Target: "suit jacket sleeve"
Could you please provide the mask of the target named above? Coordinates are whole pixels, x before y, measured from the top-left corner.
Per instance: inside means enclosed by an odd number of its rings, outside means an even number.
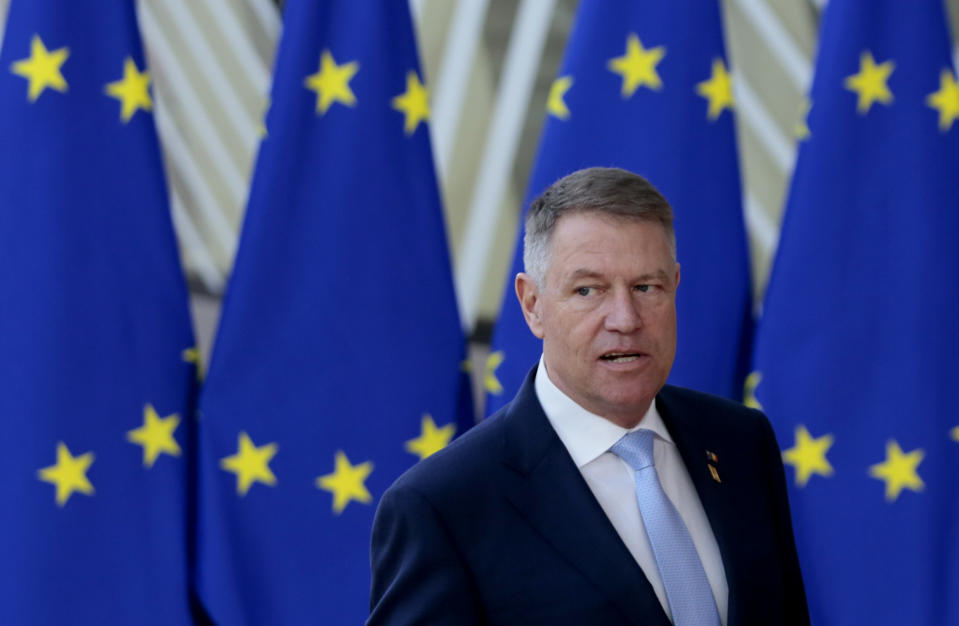
[[[787,493],[786,479],[779,446],[776,440],[774,432],[768,420],[763,416],[763,425],[767,451],[769,456],[768,460],[770,488],[778,520],[777,530],[783,563],[784,591],[784,613],[788,624],[808,625],[810,621],[804,588],[793,531]]]
[[[394,486],[383,495],[374,520],[371,542],[372,585],[368,626],[384,624],[399,626],[410,624],[468,625],[485,623],[479,598],[458,552],[438,513],[424,496],[413,488]]]

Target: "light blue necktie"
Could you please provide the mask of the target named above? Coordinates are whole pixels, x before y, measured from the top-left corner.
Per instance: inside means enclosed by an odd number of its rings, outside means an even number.
[[[720,626],[718,611],[703,567],[688,531],[678,512],[663,490],[653,460],[653,444],[655,436],[652,430],[641,429],[627,434],[612,446],[610,451],[625,460],[635,471],[635,485],[639,508],[663,583],[674,624],[678,626]]]

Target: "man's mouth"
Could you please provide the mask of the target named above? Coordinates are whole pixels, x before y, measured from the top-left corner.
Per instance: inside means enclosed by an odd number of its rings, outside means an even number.
[[[612,353],[605,354],[600,357],[602,360],[615,363],[626,363],[638,360],[643,354],[636,352],[610,352]]]

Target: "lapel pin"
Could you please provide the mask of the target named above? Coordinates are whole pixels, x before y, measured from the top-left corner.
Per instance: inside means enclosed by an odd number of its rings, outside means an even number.
[[[711,464],[708,464],[708,468],[713,479],[718,483],[722,482],[717,471],[716,467]]]
[[[707,460],[713,463],[718,463],[718,456],[714,453],[710,451],[707,450],[706,453]]]

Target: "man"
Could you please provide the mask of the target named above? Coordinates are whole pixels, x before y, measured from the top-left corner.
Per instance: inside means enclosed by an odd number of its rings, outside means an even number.
[[[595,168],[576,172],[551,185],[529,208],[524,245],[525,272],[516,275],[516,292],[531,331],[543,341],[543,356],[511,403],[445,449],[411,468],[382,496],[371,537],[373,574],[370,624],[805,624],[808,614],[790,520],[781,458],[771,427],[761,413],[712,396],[665,385],[674,358],[676,342],[675,294],[680,280],[670,206],[654,187],[637,175],[619,169]]]

